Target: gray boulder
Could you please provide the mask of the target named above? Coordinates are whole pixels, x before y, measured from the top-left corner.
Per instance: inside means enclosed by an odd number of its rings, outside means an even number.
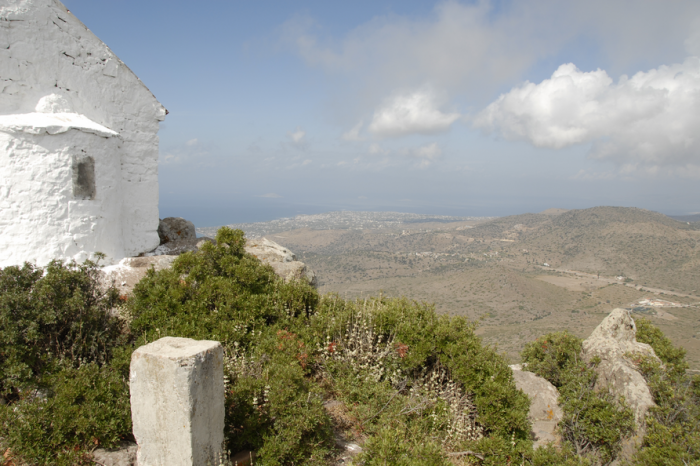
[[[171,267],[178,254],[190,251],[195,251],[201,248],[207,242],[215,243],[214,239],[203,237],[197,238],[191,237],[165,243],[142,257],[135,257],[125,258],[116,265],[103,267],[101,280],[104,286],[113,284],[119,289],[122,295],[130,294],[135,285],[144,277],[149,269],[153,267],[156,271]],[[263,238],[248,241],[245,247],[246,252],[253,255],[265,263],[271,265],[277,275],[289,282],[294,279],[305,279],[312,285],[316,284],[315,273],[302,262],[298,261],[294,253],[275,242]]]
[[[136,443],[130,442],[122,442],[121,446],[116,449],[110,449],[98,448],[93,451],[93,460],[96,464],[104,466],[135,466],[137,463],[136,457],[138,447]]]
[[[283,278],[288,282],[294,279],[305,279],[312,285],[316,285],[316,278],[314,272],[302,262],[297,260],[296,255],[286,248],[266,238],[248,240],[245,248],[246,252],[258,258],[264,263],[271,265],[277,275]]]
[[[160,256],[138,257],[131,257],[123,259],[116,265],[101,268],[101,275],[100,280],[103,286],[113,285],[119,290],[121,295],[126,295],[130,294],[134,287],[146,274],[151,267],[157,271],[171,267],[176,257],[171,255],[158,255]]]
[[[516,387],[524,392],[530,399],[531,403],[528,418],[532,427],[532,431],[535,441],[535,448],[551,443],[558,445],[561,439],[557,432],[557,427],[563,416],[563,412],[558,403],[559,392],[549,381],[531,372],[523,370],[521,365],[511,365]]]
[[[645,416],[649,408],[655,405],[649,388],[643,376],[637,369],[632,359],[641,356],[647,356],[659,360],[650,345],[642,343],[636,341],[636,326],[628,310],[617,308],[610,313],[583,343],[583,356],[585,361],[590,361],[594,358],[600,358],[600,363],[596,369],[598,376],[595,389],[606,388],[618,399],[624,397],[625,402],[633,410],[636,424],[636,431],[632,438],[625,441],[621,455],[621,459],[630,459],[641,443],[645,433]]]
[[[286,248],[264,237],[258,239],[248,240],[245,248],[247,253],[254,255],[259,259],[266,262],[280,262],[284,263],[289,262],[293,262],[297,260],[296,255]]]
[[[158,232],[160,239],[160,244],[170,243],[175,241],[196,239],[195,227],[193,223],[182,218],[176,217],[169,217],[159,221]]]

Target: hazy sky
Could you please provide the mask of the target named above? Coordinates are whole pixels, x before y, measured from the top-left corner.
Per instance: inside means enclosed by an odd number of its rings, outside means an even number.
[[[700,1],[547,0],[430,2],[405,0],[295,1],[64,0],[65,5],[98,36],[140,77],[170,113],[160,128],[160,216],[182,216],[202,227],[332,210],[388,210],[457,215],[503,215],[540,211],[550,207],[582,208],[600,205],[635,206],[673,214],[697,213],[700,206]]]

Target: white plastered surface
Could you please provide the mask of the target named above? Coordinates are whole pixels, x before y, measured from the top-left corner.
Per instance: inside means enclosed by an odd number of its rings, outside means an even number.
[[[71,129],[76,129],[105,137],[116,136],[117,133],[105,127],[94,122],[83,115],[72,113],[41,113],[36,112],[26,114],[0,115],[0,131],[9,132],[23,132],[31,134],[40,134],[42,133],[55,134],[65,133]]]
[[[112,256],[113,261],[154,249],[158,244],[158,125],[165,117],[166,111],[148,89],[118,57],[57,0],[0,0],[0,160],[0,205],[12,206],[11,213],[0,213],[0,266],[10,265],[10,260],[45,262],[50,255],[59,254],[53,258],[70,259],[100,251]],[[95,158],[96,167],[112,170],[105,174],[98,173],[97,195],[119,192],[117,215],[111,200],[99,208],[87,208],[87,201],[72,201],[65,191],[67,171],[71,165],[71,152],[82,150]],[[113,232],[119,232],[121,246],[102,243],[99,235],[92,239],[86,237],[88,231],[100,231],[100,222],[110,225]],[[74,237],[51,238],[45,237],[59,223],[84,239],[77,242]],[[11,251],[21,244],[26,257]],[[41,213],[30,212],[43,204]],[[87,248],[76,253],[75,248]]]
[[[98,251],[107,255],[107,263],[114,263],[124,256],[124,243],[121,227],[123,210],[121,201],[123,197],[119,158],[111,156],[119,151],[120,139],[113,137],[107,138],[74,129],[52,135],[45,132],[37,134],[25,133],[16,134],[0,132],[0,172],[13,174],[11,183],[7,183],[4,175],[0,182],[0,228],[2,238],[0,245],[0,266],[18,265],[26,261],[44,265],[56,258],[81,262],[85,259],[94,259],[94,252]],[[88,154],[94,158],[97,192],[94,200],[74,199],[72,162],[73,157]]]

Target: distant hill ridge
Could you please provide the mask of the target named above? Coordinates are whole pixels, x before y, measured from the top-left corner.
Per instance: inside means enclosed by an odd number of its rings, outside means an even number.
[[[692,214],[694,215],[674,216],[669,216],[669,217],[682,222],[700,222],[700,214]]]
[[[531,213],[497,218],[455,217],[384,212],[332,212],[320,215],[302,216],[255,224],[230,225],[244,230],[249,237],[272,235],[293,230],[333,230],[314,246],[315,240],[303,241],[304,245],[289,237],[273,237],[275,241],[298,250],[326,254],[336,254],[346,250],[391,251],[433,251],[475,253],[481,249],[502,250],[518,263],[526,266],[547,263],[555,267],[605,275],[629,277],[642,285],[692,293],[700,291],[700,224],[680,221],[660,213],[638,208],[605,206],[586,209],[569,210],[552,208],[540,213]],[[450,230],[450,234],[462,239],[457,247],[448,237],[431,236],[419,237],[414,235],[397,238],[382,237],[365,244],[369,236],[352,230],[383,230],[400,234],[402,230],[425,221],[435,223],[429,228]],[[458,228],[450,226],[454,221],[475,220],[471,228]],[[216,229],[199,228],[198,233],[211,235]]]
[[[291,230],[306,228],[312,230],[357,230],[391,228],[401,228],[403,224],[410,225],[420,223],[450,223],[464,221],[485,221],[495,217],[461,217],[441,215],[432,215],[385,211],[381,212],[357,211],[334,211],[326,213],[309,215],[301,215],[264,222],[231,224],[227,227],[244,230],[248,238],[263,236]],[[196,229],[198,234],[206,236],[214,236],[220,227],[201,227]]]
[[[618,207],[596,207],[587,209],[567,211],[558,215],[536,214],[526,214],[500,218],[478,225],[462,234],[479,239],[494,238],[509,238],[516,241],[514,248],[527,249],[532,256],[553,266],[607,275],[621,275],[628,276],[644,284],[683,289],[687,292],[698,289],[700,281],[700,225],[684,223],[659,213],[638,208]]]

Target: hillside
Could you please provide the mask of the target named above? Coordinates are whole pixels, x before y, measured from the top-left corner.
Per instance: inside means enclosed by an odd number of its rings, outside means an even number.
[[[570,269],[609,276],[626,276],[643,285],[688,293],[694,293],[700,282],[700,227],[676,221],[662,214],[640,209],[611,207],[599,207],[590,209],[569,211],[556,216],[544,218],[540,215],[508,217],[489,222],[470,231],[469,236],[481,235],[486,238],[496,235],[515,239],[516,243],[505,249],[516,255],[519,249],[527,249],[530,257],[538,263],[548,262],[553,267]]]
[[[691,214],[693,215],[673,216],[669,216],[672,218],[679,221],[684,222],[689,222],[691,223],[696,222],[700,222],[700,214]]]
[[[566,325],[579,329],[596,313],[594,295],[606,290],[639,291],[613,284],[594,290],[590,280],[564,286],[559,275],[528,276],[492,261],[466,261],[466,268],[433,267],[440,295],[468,294],[477,311],[489,311],[482,329],[461,316],[440,316],[429,306],[402,298],[341,299],[331,294],[321,295],[305,280],[286,281],[247,250],[242,231],[221,228],[214,241],[176,258],[171,267],[147,274],[129,295],[101,281],[97,263],[54,263],[44,269],[29,264],[0,270],[0,439],[6,465],[141,464],[151,458],[178,459],[192,454],[183,438],[196,438],[193,427],[209,429],[198,464],[240,465],[246,458],[261,466],[288,464],[310,465],[500,466],[506,464],[567,466],[609,464],[616,460],[639,465],[696,464],[700,456],[700,378],[687,374],[685,356],[647,319],[637,319],[636,326],[628,309],[614,309],[585,341],[567,332],[550,333],[533,341],[520,342],[526,370],[510,366],[497,347],[484,344],[477,331],[495,330],[499,342],[511,342],[519,328],[537,332],[549,328],[576,295],[559,292],[561,287],[583,292]],[[518,317],[499,311],[521,300]],[[193,415],[193,407],[207,414],[205,428]],[[418,277],[410,284],[420,293],[425,276]]]
[[[670,294],[663,298],[682,305],[699,302],[697,286],[700,281],[700,226],[677,221],[659,213],[633,208],[597,207],[591,209],[567,211],[552,209],[539,214],[528,214],[492,219],[478,219],[440,222],[409,218],[376,228],[313,229],[305,228],[271,234],[269,238],[290,248],[317,273],[321,292],[333,291],[348,297],[376,295],[381,292],[391,296],[404,296],[434,303],[439,312],[454,315],[464,315],[481,322],[479,331],[490,343],[497,343],[515,361],[523,344],[544,333],[567,328],[580,337],[587,335],[607,312],[616,307],[628,307],[655,316],[655,321],[674,342],[687,348],[691,364],[700,369],[700,328],[695,317],[697,307],[652,308],[636,305],[643,299],[658,296],[645,290],[658,289]],[[571,270],[592,274],[586,277],[558,271]]]

